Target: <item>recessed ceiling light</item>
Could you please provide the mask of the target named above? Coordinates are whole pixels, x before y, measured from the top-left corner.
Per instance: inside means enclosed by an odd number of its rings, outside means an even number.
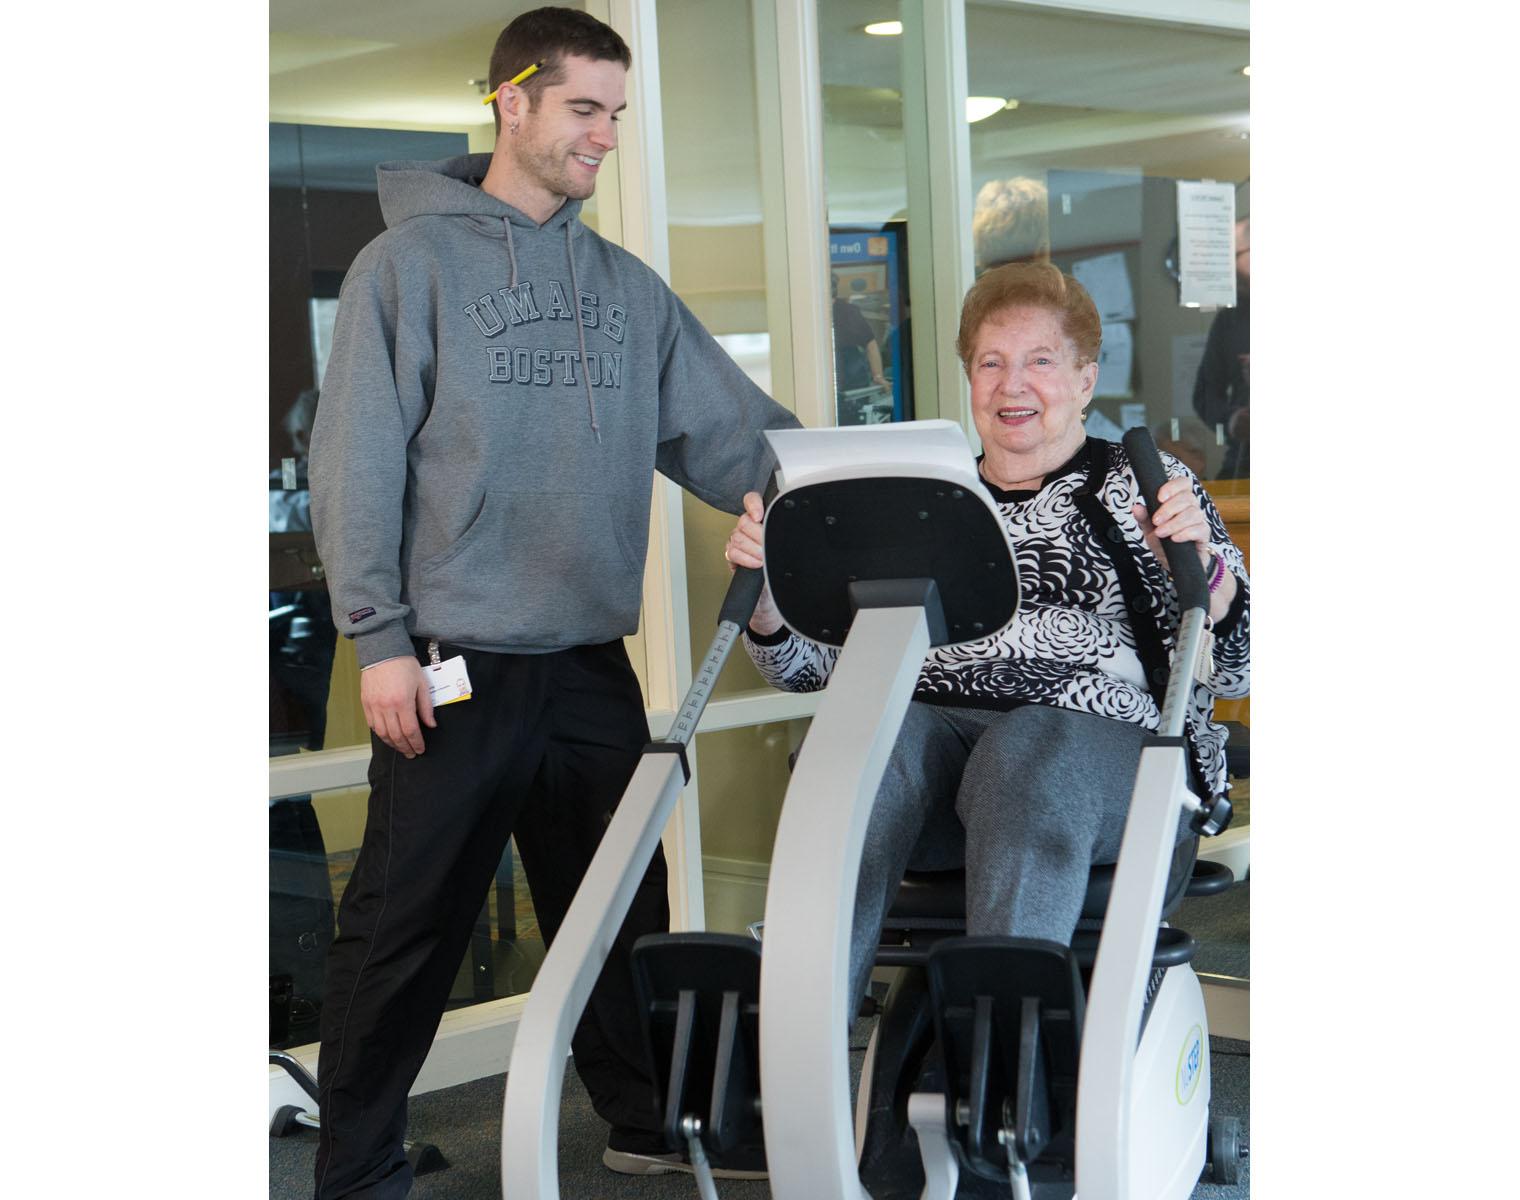
[[[966,103],[966,116],[968,122],[973,123],[983,120],[1004,109],[1008,104],[1005,98],[999,97],[977,96],[968,96]]]
[[[869,35],[880,36],[897,36],[903,33],[903,25],[901,21],[893,20],[868,24],[864,28],[864,32]]]

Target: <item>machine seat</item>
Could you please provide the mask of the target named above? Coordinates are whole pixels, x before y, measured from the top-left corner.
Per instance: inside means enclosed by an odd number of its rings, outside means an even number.
[[[918,928],[948,928],[964,926],[965,916],[965,876],[961,869],[938,871],[906,871],[885,923],[887,929]],[[1194,859],[1181,890],[1169,885],[1166,908],[1169,912],[1181,898],[1216,894],[1227,890],[1234,881],[1232,872],[1223,864]],[[1106,910],[1115,875],[1115,864],[1100,864],[1091,868],[1081,916],[1082,920],[1101,920]],[[1196,843],[1186,843],[1190,855],[1196,851]]]

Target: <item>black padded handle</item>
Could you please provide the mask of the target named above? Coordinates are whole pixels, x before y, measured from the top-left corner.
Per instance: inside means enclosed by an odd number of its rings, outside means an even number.
[[[1208,607],[1208,589],[1194,543],[1186,542],[1178,543],[1162,538],[1162,547],[1167,559],[1181,611]],[[1128,430],[1123,436],[1122,442],[1141,488],[1147,507],[1153,514],[1158,505],[1157,495],[1161,486],[1169,478],[1149,428],[1138,426]]]
[[[736,567],[718,615],[718,623],[731,622],[743,629],[752,615],[764,584],[764,572],[762,568]],[[777,488],[773,474],[766,487],[763,496],[763,503],[767,508],[776,494]]]

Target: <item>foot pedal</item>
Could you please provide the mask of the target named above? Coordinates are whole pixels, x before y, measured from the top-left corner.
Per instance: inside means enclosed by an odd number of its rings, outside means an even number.
[[[631,957],[637,1001],[656,1089],[662,1106],[661,1129],[669,1150],[685,1153],[694,1130],[715,1168],[764,1169],[764,1144],[759,1095],[759,1003],[761,943],[735,934],[650,934],[636,941]]]
[[[944,1059],[950,1132],[971,1171],[983,1178],[1027,1185],[1035,1179],[1029,1168],[1046,1155],[1059,1173],[1068,1169],[1074,1150],[1076,1085],[1085,999],[1076,958],[1067,946],[1033,939],[969,937],[942,940],[932,948],[926,967],[933,1019]]]

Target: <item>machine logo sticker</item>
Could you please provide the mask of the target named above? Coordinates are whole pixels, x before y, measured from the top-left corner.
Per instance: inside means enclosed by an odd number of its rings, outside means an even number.
[[[1180,1052],[1176,1074],[1176,1097],[1179,1104],[1186,1105],[1191,1101],[1196,1092],[1201,1073],[1202,1061],[1202,1029],[1196,1023],[1188,1032]]]

